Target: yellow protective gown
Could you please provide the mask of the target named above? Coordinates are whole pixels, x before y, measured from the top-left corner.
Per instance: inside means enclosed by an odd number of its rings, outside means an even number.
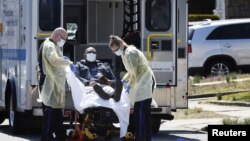
[[[65,70],[66,66],[67,66],[73,62],[64,59],[62,52],[59,47],[52,42],[48,39],[46,39],[43,45],[42,57],[43,65],[43,70],[46,76],[44,84],[41,93],[41,97],[44,104],[53,108],[64,108],[65,104],[65,88],[66,74]]]
[[[149,66],[148,62],[146,58],[143,53],[133,46],[128,46],[123,53],[121,57],[124,65],[127,71],[127,72],[123,78],[123,80],[127,80],[131,88],[129,93],[129,97],[132,105],[136,102],[145,100],[149,98],[152,98],[152,91],[153,79],[155,79],[153,72]]]

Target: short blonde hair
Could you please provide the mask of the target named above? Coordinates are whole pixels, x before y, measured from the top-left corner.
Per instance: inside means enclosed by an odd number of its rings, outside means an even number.
[[[109,45],[110,47],[115,45],[116,46],[121,46],[119,45],[126,43],[119,37],[114,35],[110,35],[110,40]]]

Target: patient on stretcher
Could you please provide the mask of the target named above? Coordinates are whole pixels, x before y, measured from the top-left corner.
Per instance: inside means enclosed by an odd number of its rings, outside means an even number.
[[[111,98],[115,98],[114,99],[117,103],[120,99],[123,86],[121,81],[120,80],[116,80],[115,77],[110,68],[110,66],[97,60],[96,59],[97,53],[95,48],[93,47],[89,47],[85,50],[84,55],[84,60],[82,60],[76,63],[74,71],[78,79],[86,86],[93,86],[94,89],[97,94],[103,99],[107,100]],[[111,93],[106,93],[102,88],[106,86],[110,86],[112,87],[116,90],[115,91]]]
[[[94,86],[85,86],[75,75],[72,71],[67,71],[66,75],[66,79],[71,91],[74,107],[80,114],[84,113],[86,109],[96,107],[103,107],[112,109],[114,111],[118,118],[120,123],[120,137],[124,137],[127,131],[127,128],[129,123],[130,103],[127,92],[126,91],[123,87],[121,81],[120,84],[116,84],[118,89],[118,85],[121,87],[119,101],[117,101],[110,97],[113,97],[112,94],[116,95],[115,90],[115,89],[110,86],[106,85],[94,84]],[[104,96],[101,94],[105,94],[105,98],[100,98]],[[70,70],[69,68],[66,70]]]

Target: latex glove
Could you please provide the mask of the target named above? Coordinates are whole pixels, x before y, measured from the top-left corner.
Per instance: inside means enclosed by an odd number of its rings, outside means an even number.
[[[131,86],[130,88],[130,84],[129,86],[128,84],[125,90],[125,92],[129,94]]]
[[[121,80],[121,81],[123,84],[123,85],[125,89],[128,85],[128,81],[124,80]]]
[[[71,61],[70,60],[67,56],[63,56],[64,59],[69,65],[74,63]]]
[[[74,64],[70,64],[70,68],[72,72],[76,72],[76,68]]]
[[[123,83],[127,83],[127,81],[123,79],[120,81]]]

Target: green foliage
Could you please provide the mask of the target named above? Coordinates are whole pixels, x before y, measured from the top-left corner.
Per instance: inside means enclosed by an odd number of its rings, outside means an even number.
[[[223,94],[221,93],[220,93],[215,96],[217,96],[217,100],[222,100],[222,98]]]
[[[250,125],[250,118],[245,118],[243,121],[238,119],[239,118],[224,118],[222,122],[223,122],[224,125]]]
[[[246,125],[250,125],[250,118],[246,118],[245,120],[244,118],[244,124]]]
[[[231,77],[231,79],[235,80],[236,78],[237,80],[237,73],[233,72],[234,73],[230,73]]]
[[[237,75],[234,71],[233,73],[230,73],[230,74],[226,76],[226,80],[228,84],[229,83],[233,80],[237,79]]]
[[[224,118],[222,122],[223,122],[224,125],[238,125],[239,123],[239,119],[237,118]]]
[[[200,21],[204,21],[205,19],[218,20],[219,20],[219,17],[215,15],[210,14],[212,15],[206,14],[189,14],[188,19],[189,22]]]
[[[184,113],[186,115],[194,114],[198,114],[203,112],[203,109],[198,107],[194,107],[196,108],[186,110]]]
[[[226,95],[222,97],[223,100],[236,101],[250,101],[250,92],[242,92],[240,93],[233,94],[229,95]]]
[[[199,75],[195,75],[197,76],[194,76],[193,82],[196,83],[200,83],[201,79],[201,76]]]
[[[230,75],[227,75],[226,78],[226,82],[229,83],[231,82],[231,78]]]

